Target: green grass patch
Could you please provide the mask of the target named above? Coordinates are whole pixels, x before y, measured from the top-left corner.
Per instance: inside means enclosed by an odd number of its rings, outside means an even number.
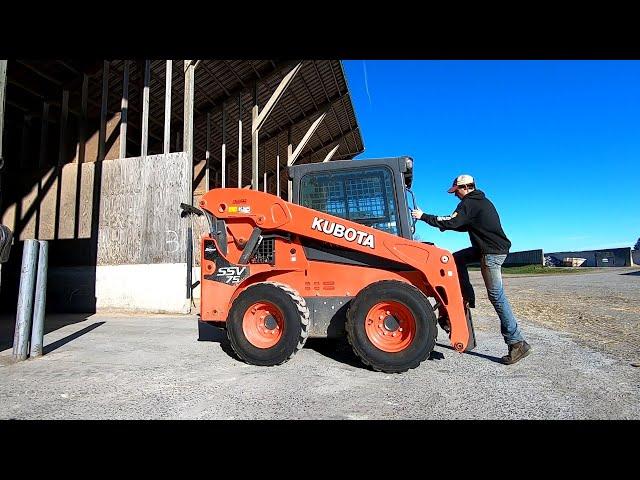
[[[503,274],[563,274],[584,273],[590,271],[590,269],[578,267],[577,268],[563,267],[548,267],[540,265],[526,265],[520,266],[503,267],[502,270]],[[479,271],[481,267],[469,267],[469,271]]]

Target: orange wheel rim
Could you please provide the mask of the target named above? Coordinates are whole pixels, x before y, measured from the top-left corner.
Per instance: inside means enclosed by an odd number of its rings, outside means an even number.
[[[379,349],[386,352],[399,352],[410,346],[416,334],[416,322],[414,317],[410,310],[404,305],[398,302],[392,301],[386,301],[375,304],[369,311],[365,319],[365,329],[368,339]]]
[[[282,336],[284,328],[284,316],[278,307],[271,303],[266,301],[253,303],[245,312],[243,319],[243,332],[248,341],[255,347],[264,349],[272,347],[277,344]]]

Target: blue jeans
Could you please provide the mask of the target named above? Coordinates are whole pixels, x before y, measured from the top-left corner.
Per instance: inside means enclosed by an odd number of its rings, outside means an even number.
[[[501,321],[501,332],[506,343],[510,345],[524,340],[507,298],[504,292],[501,271],[501,266],[508,255],[487,254],[481,255],[477,248],[472,247],[453,253],[457,265],[463,298],[469,302],[471,306],[475,306],[475,294],[468,275],[467,264],[480,261],[481,271],[487,291],[488,297]]]

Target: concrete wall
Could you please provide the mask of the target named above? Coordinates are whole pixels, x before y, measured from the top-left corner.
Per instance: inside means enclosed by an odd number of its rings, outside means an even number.
[[[109,311],[123,310],[156,313],[188,313],[188,304],[185,299],[186,295],[186,263],[168,264],[112,265],[92,267],[60,267],[51,269],[48,276],[48,308],[58,311],[84,312],[96,310]]]

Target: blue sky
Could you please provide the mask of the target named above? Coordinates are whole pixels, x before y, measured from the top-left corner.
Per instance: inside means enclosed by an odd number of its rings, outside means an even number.
[[[365,152],[356,158],[408,155],[415,159],[414,190],[420,207],[426,212],[441,215],[451,214],[459,200],[446,192],[454,177],[462,173],[474,175],[478,187],[496,204],[505,232],[512,242],[512,251],[543,248],[546,252],[633,246],[640,233],[640,61],[411,61],[349,60],[343,62],[365,145]],[[416,231],[421,238],[453,251],[470,246],[467,233],[440,232],[420,221]]]

